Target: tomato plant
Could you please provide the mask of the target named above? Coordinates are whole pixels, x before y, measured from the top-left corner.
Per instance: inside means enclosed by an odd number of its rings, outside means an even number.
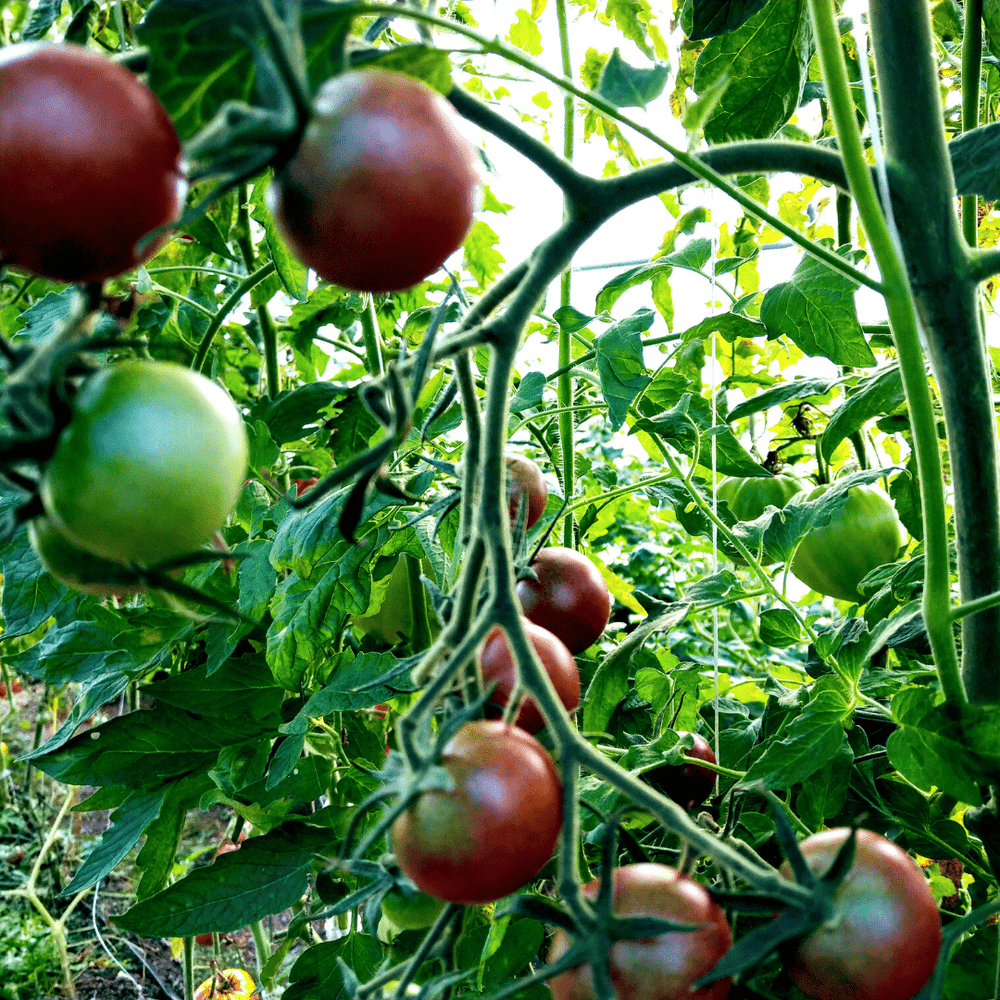
[[[445,907],[446,903],[423,892],[396,885],[381,899],[381,908],[384,915],[399,930],[420,930],[431,926]]]
[[[803,993],[816,1000],[912,1000],[931,976],[941,950],[942,934],[939,911],[925,877],[911,857],[891,841],[868,830],[859,829],[853,866],[834,895],[834,910],[828,922],[791,948],[785,966]],[[798,845],[811,871],[819,876],[827,871],[851,831],[839,827],[810,836]],[[780,869],[785,877],[792,877],[787,861]]]
[[[608,952],[608,971],[619,1000],[726,1000],[732,981],[725,978],[707,987],[692,990],[692,983],[710,971],[731,946],[732,935],[724,913],[699,883],[668,866],[647,863],[618,867],[613,870],[612,911],[617,916],[652,916],[683,923],[702,925],[698,931],[668,932],[652,938],[615,941]],[[592,1000],[596,996],[590,964],[583,964],[548,980],[553,1000]],[[568,950],[570,941],[566,932],[560,929],[555,932],[548,958],[552,963]],[[584,894],[593,901],[597,896],[601,880],[595,880],[583,887]]]
[[[611,595],[600,573],[591,561],[575,550],[562,547],[547,547],[540,550],[531,567],[537,578],[526,577],[517,583],[517,594],[525,617],[550,632],[562,641],[573,655],[581,653],[599,639],[608,623],[611,607]]]
[[[644,779],[686,809],[702,804],[713,793],[716,783],[716,773],[710,769],[693,764],[686,763],[681,765],[664,765],[651,769],[643,774]],[[695,733],[693,747],[685,752],[686,756],[696,758],[712,764],[717,764],[717,758],[708,741],[699,734]],[[678,732],[679,736],[688,735],[683,732]]]
[[[423,891],[441,900],[468,904],[494,901],[520,889],[536,875],[552,854],[562,822],[561,785],[551,758],[538,742],[524,730],[491,720],[467,723],[447,744],[440,762],[457,784],[453,791],[425,791],[394,821],[390,839],[400,868]]]
[[[576,710],[580,699],[580,676],[574,660],[564,644],[551,633],[527,619],[521,620],[529,640],[537,653],[564,707],[571,713]],[[487,637],[480,655],[480,666],[484,687],[496,684],[490,702],[500,710],[506,707],[516,682],[516,670],[512,654],[505,635],[498,626],[492,630]],[[536,703],[529,697],[523,700],[514,724],[530,733],[536,733],[545,726],[544,719]]]
[[[441,95],[423,83],[403,75],[379,70],[349,71],[327,81],[315,96],[312,118],[293,157],[275,179],[268,192],[268,205],[282,234],[297,257],[326,280],[358,291],[389,291],[410,287],[430,275],[460,246],[472,222],[478,183],[475,150],[456,127],[454,112]]]
[[[544,512],[548,496],[548,490],[540,469],[537,464],[521,455],[507,455],[505,459],[508,489],[508,509],[512,525],[516,523],[522,496],[527,496],[527,511],[525,528],[530,528],[538,521]]]
[[[0,185],[5,193],[0,210],[0,256],[4,263],[46,278],[65,282],[98,281],[124,273],[152,257],[168,238],[158,236],[137,252],[136,244],[153,229],[177,219],[187,188],[180,165],[181,147],[173,124],[157,98],[123,66],[79,46],[23,42],[0,51]]]
[[[860,582],[869,572],[896,559],[902,540],[899,521],[891,500],[877,485],[852,487],[848,493],[844,506],[838,510],[829,523],[813,529],[803,538],[792,560],[791,570],[801,581],[820,593],[842,600],[859,602],[864,599],[857,589]],[[821,486],[810,492],[809,499],[816,499],[829,487]]]
[[[42,502],[54,526],[78,547],[119,563],[153,564],[188,553],[208,541],[229,515],[246,475],[247,443],[241,416],[226,393],[208,379],[179,366],[153,362],[132,362],[102,369],[84,382],[73,401],[73,415],[44,471],[41,487]]]
[[[139,594],[146,590],[145,583],[128,567],[93,554],[77,546],[67,538],[45,517],[39,517],[29,522],[28,531],[31,546],[43,568],[62,583],[81,592],[102,596]]]

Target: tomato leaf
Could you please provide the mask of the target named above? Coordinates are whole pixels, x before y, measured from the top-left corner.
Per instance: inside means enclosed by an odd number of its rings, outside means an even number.
[[[807,6],[804,0],[773,3],[758,9],[735,30],[711,39],[698,57],[694,75],[694,90],[700,95],[706,93],[724,75],[729,74],[730,83],[705,125],[705,137],[711,143],[757,138],[769,138],[791,119],[800,102],[813,48]]]
[[[765,6],[768,0],[693,0],[691,7],[691,29],[688,35],[689,39],[696,40],[713,37],[737,30],[751,17]]]
[[[620,50],[616,47],[605,63],[596,92],[618,108],[629,107],[640,107],[644,109],[663,92],[668,76],[669,66],[665,64],[657,64],[651,69],[635,67],[628,64],[621,56]]]
[[[860,428],[871,418],[892,412],[906,401],[900,371],[897,364],[879,371],[862,382],[833,413],[821,438],[821,450],[826,461],[830,461],[835,449],[840,442]]]
[[[240,850],[219,856],[212,865],[194,870],[174,884],[137,904],[114,920],[121,927],[147,936],[180,937],[211,931],[226,933],[237,930],[270,914],[280,912],[296,903],[305,892],[313,856],[327,846],[323,832],[311,830],[300,824],[290,823],[268,834],[246,840]]]

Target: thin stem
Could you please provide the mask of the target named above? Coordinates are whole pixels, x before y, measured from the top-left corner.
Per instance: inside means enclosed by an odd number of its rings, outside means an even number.
[[[815,35],[833,120],[850,186],[863,225],[880,268],[885,297],[909,410],[921,488],[926,557],[923,614],[945,696],[959,705],[965,701],[956,646],[951,628],[950,587],[946,510],[936,424],[919,336],[915,304],[905,270],[897,253],[866,162],[845,65],[833,0],[809,0]]]
[[[271,275],[275,269],[274,261],[269,261],[254,272],[243,279],[213,316],[212,320],[203,336],[191,366],[194,371],[203,372],[213,340],[226,319],[250,290]]]
[[[982,71],[982,38],[983,0],[965,0],[964,7],[965,21],[962,52],[962,131],[967,132],[978,127],[980,112],[980,83]],[[963,234],[969,247],[976,248],[978,241],[978,197],[974,194],[961,196],[961,217]]]
[[[564,497],[571,501],[575,490],[575,432],[572,408],[575,388],[571,365],[572,357],[572,342],[570,329],[560,324],[558,342],[561,373],[558,378],[557,393],[560,409],[558,418],[561,458],[563,470],[562,482]],[[557,0],[556,8],[558,20],[563,77],[572,77],[569,32],[565,0]],[[574,149],[574,131],[575,101],[572,94],[564,92],[563,103],[564,144],[563,153],[566,162],[572,162]],[[560,277],[560,303],[563,308],[571,305],[571,270],[567,267]],[[571,549],[575,542],[575,520],[571,512],[566,512],[563,521],[563,544]],[[564,191],[563,198],[563,218],[568,219],[571,209],[570,200]]]
[[[384,374],[384,367],[380,332],[374,298],[370,293],[367,297],[366,305],[361,315],[361,321],[366,357],[366,366],[370,375],[377,378]]]

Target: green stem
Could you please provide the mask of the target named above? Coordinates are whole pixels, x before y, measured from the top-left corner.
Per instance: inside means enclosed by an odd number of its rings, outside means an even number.
[[[245,294],[272,274],[275,269],[274,261],[268,262],[243,279],[214,315],[200,343],[191,367],[194,371],[203,372],[211,345],[222,324],[232,311],[240,302]]]
[[[256,921],[249,926],[254,943],[256,958],[258,979],[271,955],[271,946],[266,932],[263,925],[262,921]]]
[[[194,937],[184,937],[182,941],[182,976],[184,1000],[193,1000],[194,990]]]
[[[572,340],[570,331],[560,324],[559,337],[559,364],[562,371],[558,378],[557,393],[560,411],[558,416],[564,498],[571,501],[575,490],[575,430],[572,409],[574,394],[574,380],[572,374]],[[564,77],[571,78],[572,72],[566,0],[557,0],[556,8],[559,29],[562,72]],[[565,92],[563,100],[564,157],[567,163],[572,162],[574,150],[575,102],[572,94]],[[565,512],[562,528],[564,546],[571,548],[575,546],[575,520],[571,512]],[[571,305],[571,271],[568,266],[561,275],[560,288],[560,301],[562,308]],[[563,217],[568,218],[571,206],[564,191]]]
[[[983,0],[965,0],[964,7],[965,21],[962,52],[962,131],[967,132],[978,127],[980,112],[980,83],[982,71],[982,34]],[[978,200],[976,194],[961,196],[961,218],[964,237],[969,247],[976,248],[978,241]]]
[[[277,354],[277,334],[271,317],[264,303],[256,310],[263,340],[266,377],[265,391],[268,398],[274,398],[280,391],[280,372]],[[255,269],[255,254],[250,235],[250,222],[247,187],[245,183],[238,187],[237,241],[247,271],[252,273]]]
[[[361,324],[366,354],[366,364],[369,374],[374,377],[379,377],[384,374],[384,368],[380,333],[374,297],[368,294],[366,305],[361,315]]]
[[[965,701],[956,648],[951,628],[950,587],[946,509],[935,417],[921,349],[915,305],[905,270],[895,249],[865,158],[845,65],[833,0],[809,0],[818,52],[844,166],[859,215],[881,271],[884,292],[908,405],[921,487],[926,556],[923,613],[932,650],[946,696],[957,704]]]

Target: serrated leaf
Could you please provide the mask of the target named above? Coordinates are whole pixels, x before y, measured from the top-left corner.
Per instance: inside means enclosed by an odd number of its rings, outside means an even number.
[[[760,8],[736,30],[711,39],[700,54],[695,67],[694,88],[699,95],[710,89],[722,75],[728,74],[731,82],[705,126],[705,137],[711,143],[757,138],[769,138],[791,119],[800,103],[813,47],[807,5],[803,0],[783,0]]]
[[[790,281],[781,283],[768,290],[761,305],[761,317],[770,337],[786,336],[809,356],[823,356],[839,366],[858,367],[872,367],[875,361],[857,317],[854,295],[857,286],[848,278],[812,257],[805,257],[796,269]]]
[[[620,51],[616,46],[603,68],[597,90],[599,95],[617,107],[640,107],[644,109],[663,92],[669,74],[669,65],[659,64],[650,69],[630,66],[621,56]]]
[[[798,619],[787,608],[772,608],[761,613],[759,621],[759,629],[762,641],[775,648],[786,648],[797,643],[801,637],[801,631]]]
[[[114,919],[119,926],[146,936],[182,937],[209,931],[228,933],[247,926],[268,915],[280,912],[298,902],[305,892],[314,855],[327,846],[328,835],[297,824],[288,824],[264,836],[251,838],[244,842],[240,850],[219,856],[212,865],[194,870],[167,888],[149,897]]]
[[[828,422],[821,440],[821,449],[825,459],[829,462],[834,450],[840,442],[860,428],[871,418],[891,412],[906,401],[900,369],[894,364],[862,381],[854,392],[836,409]]]
[[[655,316],[651,310],[643,309],[634,315],[610,328],[595,340],[596,362],[601,381],[602,394],[608,408],[611,427],[616,430],[623,424],[632,402],[649,381],[643,358],[643,348],[640,334],[652,326]]]
[[[787,402],[807,399],[827,393],[840,381],[839,377],[825,378],[793,379],[787,382],[783,382],[748,399],[734,407],[727,415],[726,420],[731,421],[756,413],[764,411],[773,406],[780,406]]]

